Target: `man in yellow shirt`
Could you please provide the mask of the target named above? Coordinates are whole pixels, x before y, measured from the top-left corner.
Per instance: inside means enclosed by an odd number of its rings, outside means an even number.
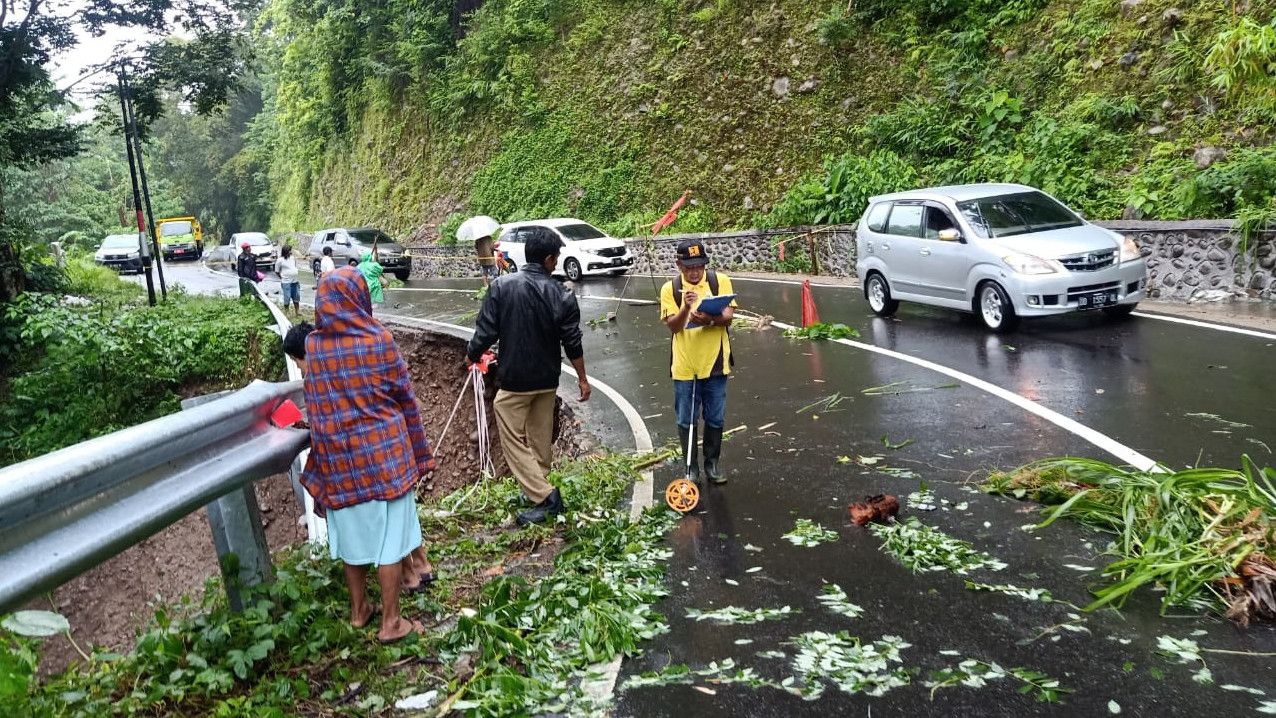
[[[705,298],[733,294],[732,284],[727,276],[706,268],[708,256],[703,244],[695,239],[681,242],[677,248],[679,276],[664,284],[660,291],[661,319],[672,333],[671,370],[675,391],[675,406],[684,462],[690,454],[691,478],[699,483],[696,446],[688,446],[691,426],[703,419],[703,432],[695,432],[703,440],[705,473],[712,482],[719,484],[727,482],[719,466],[724,425],[727,381],[733,364],[728,328],[733,318],[734,299],[720,314],[705,314],[698,309]],[[695,406],[692,405],[693,385]]]

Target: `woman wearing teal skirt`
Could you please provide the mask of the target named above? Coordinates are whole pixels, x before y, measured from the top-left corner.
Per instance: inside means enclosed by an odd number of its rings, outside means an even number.
[[[323,275],[316,290],[316,329],[306,338],[304,391],[311,432],[311,455],[301,481],[327,517],[331,556],[345,562],[345,574],[351,595],[351,623],[357,627],[368,625],[376,612],[366,597],[369,567],[375,564],[382,595],[379,641],[390,643],[424,630],[420,623],[400,615],[399,596],[401,588],[425,587],[434,577],[423,547],[413,490],[418,478],[435,467],[405,363],[390,333],[374,319],[366,279],[350,266]]]

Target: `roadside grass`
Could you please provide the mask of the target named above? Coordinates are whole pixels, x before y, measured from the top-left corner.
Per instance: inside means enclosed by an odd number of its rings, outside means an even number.
[[[984,485],[987,492],[1047,503],[1040,529],[1065,516],[1116,536],[1109,550],[1116,558],[1103,569],[1109,584],[1095,592],[1095,600],[1085,609],[1092,610],[1109,605],[1120,606],[1137,588],[1162,587],[1161,613],[1180,606],[1220,613],[1244,625],[1253,620],[1276,621],[1276,468],[1261,468],[1245,455],[1240,469],[1194,468],[1181,471],[1136,471],[1095,460],[1069,457],[1046,459],[1012,471],[993,473]]]
[[[552,478],[575,508],[553,526],[521,531],[508,527],[519,489],[512,479],[487,479],[420,508],[426,544],[441,578],[427,594],[405,595],[404,613],[428,625],[427,635],[385,647],[375,640],[376,623],[359,630],[349,625],[348,598],[340,564],[308,546],[291,549],[276,556],[276,580],[248,591],[243,613],[232,613],[212,580],[201,603],[159,608],[154,626],[127,656],[94,652],[86,663],[42,682],[34,678],[39,652],[35,640],[0,631],[0,703],[28,716],[159,715],[252,716],[389,714],[398,699],[434,691],[432,712],[458,711],[469,716],[558,713],[595,714],[607,703],[581,687],[598,665],[622,654],[633,655],[641,642],[668,629],[651,604],[664,595],[664,565],[670,553],[661,540],[674,518],[662,508],[649,511],[633,524],[620,504],[636,478],[631,459],[607,454],[563,464]]]
[[[284,372],[278,336],[267,328],[272,322],[267,310],[255,301],[193,296],[172,287],[165,302],[147,307],[138,288],[85,258],[70,259],[61,292],[28,292],[0,309],[0,355],[6,387],[0,391],[0,466],[15,463],[176,411],[183,396],[243,386],[255,379],[278,380]]]

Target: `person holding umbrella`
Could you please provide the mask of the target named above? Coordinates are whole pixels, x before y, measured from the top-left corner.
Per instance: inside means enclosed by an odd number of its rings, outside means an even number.
[[[480,215],[468,219],[459,226],[456,233],[458,242],[465,244],[473,243],[481,274],[486,285],[499,274],[495,254],[495,235],[501,230],[498,222],[490,216]]]

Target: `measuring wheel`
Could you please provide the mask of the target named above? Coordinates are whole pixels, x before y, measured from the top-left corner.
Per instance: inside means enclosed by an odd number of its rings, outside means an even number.
[[[683,478],[672,482],[666,487],[665,498],[667,503],[670,508],[684,515],[694,509],[698,504],[700,493],[699,489],[693,481]]]

